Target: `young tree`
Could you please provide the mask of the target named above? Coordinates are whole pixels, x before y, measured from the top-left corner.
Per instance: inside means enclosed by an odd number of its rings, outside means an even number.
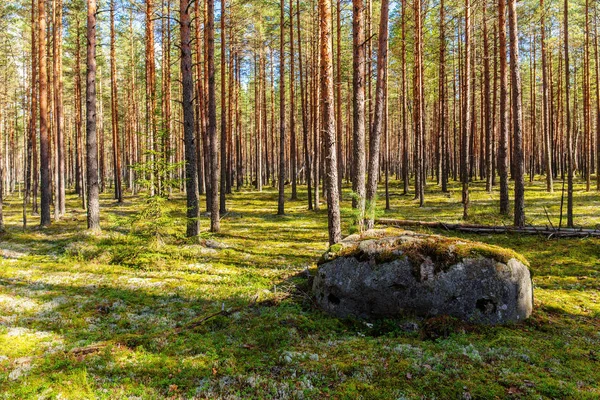
[[[380,23],[378,40],[377,77],[374,122],[371,131],[369,154],[369,165],[367,189],[367,201],[369,209],[367,212],[367,229],[372,229],[374,226],[376,195],[379,171],[380,145],[383,122],[384,118],[385,92],[385,69],[387,65],[388,28],[389,0],[382,0],[381,5]]]
[[[521,77],[520,73],[519,54],[518,31],[517,19],[516,0],[509,0],[510,55],[512,108],[513,122],[513,146],[515,193],[514,226],[521,227],[525,226],[524,193],[524,179],[525,169],[524,165],[523,142],[522,120]]]
[[[353,0],[353,170],[352,189],[354,193],[353,205],[358,209],[357,221],[360,232],[364,227],[365,201],[365,194],[366,188],[365,183],[366,165],[365,142],[365,59],[364,6],[363,0]]]
[[[86,145],[87,187],[88,196],[87,205],[88,210],[87,221],[88,229],[95,231],[100,231],[99,189],[98,174],[98,153],[96,123],[96,24],[96,0],[87,0],[87,69],[86,92],[86,134],[87,138]]]
[[[184,122],[185,164],[186,189],[187,211],[187,223],[186,236],[193,237],[198,235],[199,231],[198,180],[196,157],[196,149],[194,128],[193,87],[191,43],[191,33],[190,0],[180,0],[180,16],[181,56],[182,102]]]
[[[328,205],[328,220],[329,242],[332,245],[339,242],[341,238],[340,216],[338,187],[335,121],[334,108],[333,68],[332,61],[333,56],[332,43],[332,23],[331,4],[329,0],[318,0],[320,29],[319,44],[321,59],[320,67],[321,93],[321,100],[323,107],[322,129],[324,137],[325,163],[325,181]]]

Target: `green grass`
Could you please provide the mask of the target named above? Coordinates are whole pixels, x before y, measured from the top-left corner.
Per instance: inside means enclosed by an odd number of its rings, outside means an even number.
[[[4,201],[8,230],[0,242],[0,318],[0,398],[16,399],[31,398],[303,398],[462,398],[467,391],[474,398],[600,398],[600,239],[548,239],[536,236],[455,234],[451,235],[513,249],[529,259],[536,289],[534,315],[523,324],[497,327],[462,327],[440,340],[423,340],[420,331],[408,329],[411,321],[382,321],[372,324],[334,319],[315,309],[306,294],[305,270],[313,267],[327,247],[326,210],[306,211],[306,192],[301,187],[300,201],[286,203],[286,216],[276,216],[277,193],[270,188],[261,193],[245,191],[229,196],[229,213],[222,218],[222,234],[207,233],[209,219],[203,215],[201,223],[204,230],[199,241],[185,239],[184,199],[179,195],[163,205],[159,225],[136,217],[148,207],[144,198],[127,198],[118,206],[107,193],[101,198],[103,235],[85,235],[85,216],[76,197],[68,197],[68,216],[44,230],[37,229],[38,218],[30,217],[28,230],[21,230],[21,200],[12,195]],[[443,194],[430,183],[422,209],[410,196],[393,195],[387,217],[447,221],[461,221],[460,187],[453,183],[450,194]],[[560,193],[546,194],[541,180],[527,185],[526,211],[529,223],[548,224],[545,208],[553,225],[557,226]],[[492,224],[511,223],[498,215],[498,193],[486,194],[480,182],[472,185],[472,222]],[[585,193],[578,184],[575,199],[576,225],[590,227],[600,224],[598,192]],[[351,232],[350,194],[346,189],[342,212],[344,234]],[[232,311],[209,319],[191,329],[188,324],[224,309]],[[143,235],[149,225],[154,235]],[[393,193],[401,192],[394,181]]]

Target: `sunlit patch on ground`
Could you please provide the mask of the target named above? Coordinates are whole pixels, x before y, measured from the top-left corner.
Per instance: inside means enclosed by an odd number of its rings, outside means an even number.
[[[463,398],[467,392],[473,398],[598,398],[600,377],[600,239],[551,240],[534,236],[496,235],[454,235],[515,249],[529,259],[534,278],[536,305],[533,317],[523,324],[503,327],[470,327],[436,340],[423,340],[413,321],[383,321],[371,324],[333,319],[316,310],[306,293],[306,269],[312,267],[327,246],[326,210],[323,204],[319,212],[306,211],[306,191],[300,190],[300,201],[286,203],[287,216],[276,216],[277,193],[269,187],[261,193],[244,191],[228,197],[229,214],[223,218],[221,234],[208,234],[208,217],[201,217],[202,234],[197,242],[184,238],[184,199],[177,195],[164,206],[165,221],[153,237],[143,234],[145,221],[135,220],[146,199],[129,197],[119,206],[107,194],[102,197],[102,236],[85,235],[85,217],[75,196],[68,197],[68,217],[45,230],[36,229],[37,217],[30,217],[28,230],[20,229],[21,200],[11,195],[4,201],[8,232],[0,241],[0,398],[322,398]],[[432,181],[427,187],[425,206],[420,208],[411,195],[398,196],[400,184],[394,180],[390,208],[385,217],[457,222],[461,219],[460,186],[452,183],[449,194],[442,194]],[[559,226],[560,193],[546,194],[541,180],[527,186],[526,210],[529,223]],[[472,184],[472,223],[510,224],[511,220],[498,214],[498,193],[487,194],[481,182]],[[578,183],[575,198],[576,225],[590,227],[600,224],[598,193],[585,193]],[[342,205],[343,233],[350,233],[353,213],[347,187]]]

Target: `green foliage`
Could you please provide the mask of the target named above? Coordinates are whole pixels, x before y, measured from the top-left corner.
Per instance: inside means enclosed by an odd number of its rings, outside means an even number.
[[[163,197],[167,197],[173,189],[178,189],[181,185],[181,179],[177,178],[179,169],[184,165],[184,161],[178,162],[173,162],[174,149],[165,147],[167,131],[162,130],[158,130],[158,143],[157,150],[148,149],[144,153],[144,161],[135,164],[131,167],[136,173],[136,183],[150,190],[153,186],[156,193]]]

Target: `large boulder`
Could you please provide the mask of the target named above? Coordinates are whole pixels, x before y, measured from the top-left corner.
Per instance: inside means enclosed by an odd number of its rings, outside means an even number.
[[[313,284],[313,290],[317,302],[326,312],[339,317],[354,317],[367,319],[411,316],[430,317],[440,315],[449,315],[472,323],[499,324],[520,321],[529,317],[532,311],[533,295],[532,283],[526,259],[511,250],[476,242],[433,235],[418,234],[412,231],[369,231],[362,235],[351,235],[338,244],[332,246],[323,256]]]

